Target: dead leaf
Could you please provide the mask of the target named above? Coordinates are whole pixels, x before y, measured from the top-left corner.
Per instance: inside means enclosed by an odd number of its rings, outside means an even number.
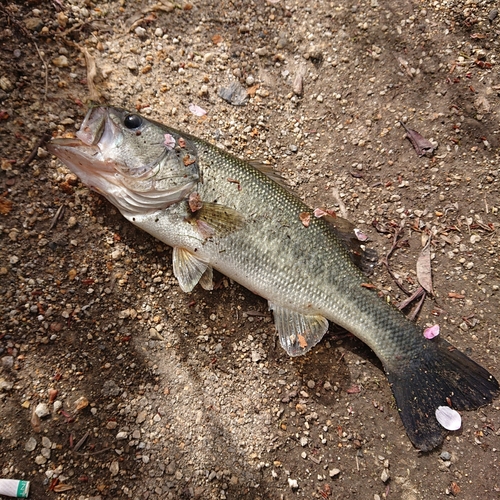
[[[40,418],[36,413],[34,408],[33,410],[30,422],[33,430],[34,432],[39,433],[41,432],[41,420]]]
[[[3,195],[0,195],[0,214],[5,215],[9,214],[12,209],[12,201],[8,199]]]
[[[466,297],[462,294],[457,293],[453,292],[449,292],[448,295],[449,298],[460,299],[462,299]]]
[[[298,333],[298,338],[300,347],[304,349],[305,348],[308,346],[306,338],[303,335],[299,334]]]
[[[71,490],[74,488],[72,485],[64,484],[61,483],[54,486],[53,491],[56,492],[63,492]]]
[[[305,228],[309,227],[310,223],[311,215],[309,212],[303,212],[299,214],[299,218],[304,226]]]
[[[417,260],[416,268],[417,272],[417,278],[420,284],[425,291],[431,295],[434,295],[432,283],[431,262],[430,241],[430,237],[426,245],[422,250]]]
[[[193,213],[198,211],[202,208],[203,204],[199,194],[200,193],[194,192],[189,195],[188,203],[190,208],[190,209]]]
[[[406,132],[406,137],[411,143],[420,158],[425,155],[431,156],[435,149],[434,145],[420,134],[416,131],[408,128],[404,123],[400,121]]]
[[[221,43],[223,39],[221,35],[219,34],[214,34],[212,38],[212,42],[215,44],[217,44]]]
[[[356,394],[361,392],[361,390],[359,386],[355,385],[354,385],[346,390],[346,392],[349,394]]]
[[[362,283],[361,286],[365,288],[372,289],[376,288],[376,286],[371,283]]]

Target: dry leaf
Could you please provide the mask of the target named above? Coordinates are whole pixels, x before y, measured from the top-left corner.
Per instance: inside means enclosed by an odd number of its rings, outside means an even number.
[[[54,492],[63,492],[71,490],[74,488],[72,485],[63,484],[61,483],[62,484],[57,484],[53,489]]]
[[[462,294],[457,293],[453,292],[449,292],[448,295],[449,298],[462,299],[466,297]]]
[[[376,286],[371,283],[362,283],[361,286],[365,288],[372,289],[376,288]]]
[[[4,195],[0,195],[0,214],[5,215],[9,214],[12,208],[12,201],[7,199]]]
[[[311,215],[309,212],[303,212],[299,214],[299,218],[304,226],[305,228],[309,227],[310,223]]]
[[[306,338],[303,335],[299,334],[298,333],[298,338],[300,347],[304,349],[305,348],[308,346]]]
[[[416,267],[417,269],[417,278],[420,284],[425,291],[431,295],[434,295],[432,283],[431,264],[430,239],[430,237],[426,246],[422,250],[418,258]]]
[[[214,34],[212,38],[212,42],[215,44],[218,44],[222,42],[222,36],[218,34]]]
[[[420,158],[425,155],[431,156],[435,149],[433,144],[416,131],[408,128],[403,122],[400,122],[404,128],[406,132],[406,137],[411,143]]]

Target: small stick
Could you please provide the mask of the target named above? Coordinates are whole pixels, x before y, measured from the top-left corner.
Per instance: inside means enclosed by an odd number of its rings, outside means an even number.
[[[44,59],[43,58],[36,42],[33,42],[40,58],[45,69],[45,81],[44,100],[48,99],[47,98],[48,88],[48,66]]]
[[[39,148],[48,141],[51,137],[51,133],[47,130],[36,144],[30,154],[28,158],[21,164],[20,168],[23,169],[27,167],[33,160],[35,158]]]

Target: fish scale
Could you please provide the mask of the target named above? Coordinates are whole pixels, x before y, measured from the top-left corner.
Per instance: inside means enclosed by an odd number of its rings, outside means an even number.
[[[259,167],[239,159],[198,138],[118,108],[99,107],[90,109],[75,139],[54,139],[47,147],[88,185],[106,197],[131,222],[174,248],[172,267],[182,289],[189,292],[198,284],[207,289],[212,289],[212,269],[216,269],[269,301],[282,347],[292,356],[305,354],[319,342],[328,329],[328,320],[337,323],[366,343],[381,360],[389,380],[403,424],[412,443],[420,450],[427,451],[440,445],[447,433],[436,418],[438,407],[451,404],[456,409],[475,409],[492,401],[499,391],[498,382],[489,372],[440,337],[430,340],[424,338],[422,329],[365,285],[366,278],[354,264],[344,242],[345,235],[326,218],[316,218],[310,208],[276,181],[276,176],[266,167]],[[308,223],[300,219],[308,214]]]

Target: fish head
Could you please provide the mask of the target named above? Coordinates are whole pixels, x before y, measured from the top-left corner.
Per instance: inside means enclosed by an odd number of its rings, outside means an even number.
[[[88,112],[75,138],[55,138],[48,145],[48,150],[57,157],[89,187],[103,195],[125,215],[157,211],[185,199],[194,188],[199,179],[198,155],[194,144],[179,133],[140,115],[116,107],[93,107]]]

